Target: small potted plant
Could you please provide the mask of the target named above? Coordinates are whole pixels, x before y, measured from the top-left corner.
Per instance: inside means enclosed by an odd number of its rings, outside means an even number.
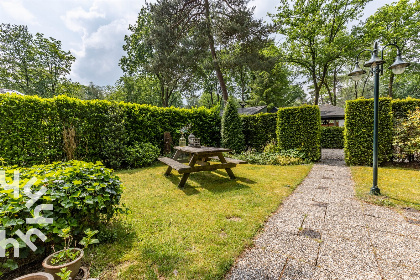
[[[58,235],[64,239],[64,249],[60,251],[54,253],[50,255],[43,261],[42,265],[47,273],[53,274],[55,280],[61,279],[59,275],[62,269],[66,268],[67,271],[71,271],[70,276],[73,280],[78,273],[81,265],[81,261],[83,257],[84,253],[83,249],[77,248],[70,248],[72,237],[70,234],[70,229],[69,227],[62,230],[62,233]],[[86,249],[89,245],[94,244],[100,242],[96,239],[93,239],[93,236],[98,232],[97,230],[93,231],[88,229],[83,232],[87,235],[79,242]]]

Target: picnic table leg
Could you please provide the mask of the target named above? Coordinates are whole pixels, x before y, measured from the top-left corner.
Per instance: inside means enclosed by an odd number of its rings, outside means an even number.
[[[186,182],[189,177],[190,173],[184,173],[179,184],[178,185],[179,188],[183,188],[184,187]],[[194,166],[197,160],[197,159],[196,155],[192,155],[192,157],[190,159],[189,166],[192,167]]]
[[[169,165],[164,175],[167,176],[169,176],[172,170],[172,167],[170,166]],[[175,160],[177,160],[180,155],[181,155],[181,151],[179,150],[177,150],[173,158]]]
[[[230,179],[234,179],[236,178],[232,170],[230,169],[232,168],[225,168],[225,169],[228,174],[230,178]],[[218,153],[217,156],[218,156],[221,163],[227,163],[227,162],[222,153]]]

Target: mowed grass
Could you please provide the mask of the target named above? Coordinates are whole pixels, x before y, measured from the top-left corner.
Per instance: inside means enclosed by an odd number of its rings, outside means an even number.
[[[390,167],[378,168],[378,186],[381,191],[381,195],[377,196],[369,195],[370,188],[372,187],[372,167],[358,166],[351,167],[352,176],[356,184],[356,193],[358,197],[370,203],[386,206],[399,207],[408,207],[420,210],[420,170],[407,169]]]
[[[112,235],[117,239],[110,243],[103,243],[86,252],[88,262],[92,262],[91,273],[104,279],[221,279],[244,249],[252,244],[252,239],[270,215],[306,176],[313,165],[285,166],[270,166],[240,165],[232,169],[238,179],[230,180],[224,169],[223,171],[192,173],[184,189],[176,188],[181,176],[175,170],[170,177],[163,176],[166,166],[159,165],[152,167],[116,173],[126,187],[121,201],[130,208],[131,212],[127,217],[118,217],[111,225],[112,231],[105,234]]]

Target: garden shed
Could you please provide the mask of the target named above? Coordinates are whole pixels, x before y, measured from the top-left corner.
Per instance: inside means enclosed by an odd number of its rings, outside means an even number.
[[[321,116],[321,122],[322,126],[335,126],[344,127],[344,125],[345,113],[343,108],[327,104],[325,105],[319,105],[320,112]]]

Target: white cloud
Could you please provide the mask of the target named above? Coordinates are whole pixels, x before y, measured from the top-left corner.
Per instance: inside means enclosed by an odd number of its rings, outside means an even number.
[[[29,11],[29,10],[25,8],[21,1],[17,0],[6,0],[0,2],[0,6],[2,11],[2,13],[4,13],[9,17],[15,20],[20,23],[26,24],[37,25],[39,24],[34,14]]]
[[[127,27],[129,23],[124,19],[119,20],[114,20],[109,24],[99,27],[97,31],[93,33],[84,40],[85,46],[89,48],[100,49],[107,49],[107,50],[120,47],[123,36],[128,33]]]
[[[99,11],[98,6],[92,6],[89,11],[85,11],[82,7],[78,7],[66,12],[66,15],[61,17],[65,24],[68,29],[75,32],[80,32],[87,33],[86,25],[89,21],[93,21],[102,18],[103,20],[106,16],[104,12]]]

